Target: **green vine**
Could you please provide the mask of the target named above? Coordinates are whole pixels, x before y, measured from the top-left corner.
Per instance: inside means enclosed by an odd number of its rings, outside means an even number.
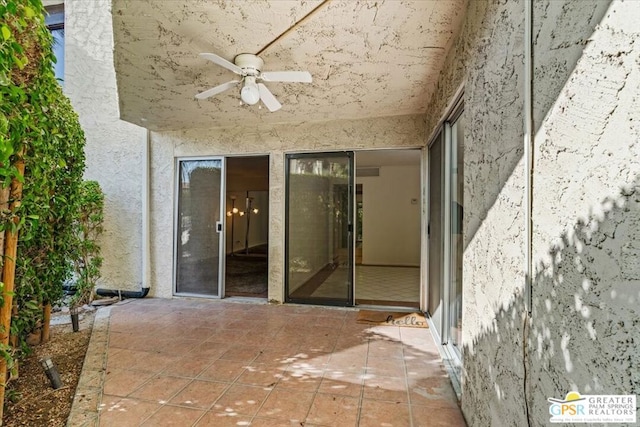
[[[94,289],[100,276],[100,269],[103,260],[100,254],[100,247],[97,241],[103,230],[103,216],[104,196],[98,182],[94,181],[84,181],[81,186],[80,199],[80,214],[75,223],[75,232],[78,239],[78,255],[75,259],[74,265],[76,277],[76,293],[71,300],[71,306],[75,308],[91,301]]]
[[[55,60],[51,49],[52,37],[44,23],[44,9],[40,0],[0,0],[0,128],[0,182],[5,188],[17,174],[14,166],[16,154],[22,152],[25,164],[24,183],[21,206],[15,212],[1,211],[0,232],[13,224],[13,214],[21,218],[17,225],[20,229],[16,273],[14,303],[17,307],[17,315],[12,319],[11,333],[22,340],[40,320],[43,304],[54,303],[62,297],[62,284],[71,277],[74,261],[78,256],[78,241],[74,229],[80,210],[82,175],[85,167],[84,146],[84,135],[77,116],[56,80],[52,67]],[[0,356],[10,359],[12,349],[0,347]]]

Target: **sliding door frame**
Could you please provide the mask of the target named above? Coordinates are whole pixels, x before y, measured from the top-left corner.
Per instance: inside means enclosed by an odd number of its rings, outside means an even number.
[[[453,369],[452,374],[460,381],[460,369],[462,365],[462,354],[453,344],[451,338],[451,310],[450,303],[453,283],[451,283],[451,269],[455,261],[452,257],[452,223],[451,219],[452,189],[452,181],[451,177],[452,169],[452,150],[458,148],[453,146],[457,142],[452,140],[452,127],[464,112],[464,102],[463,98],[464,90],[463,85],[458,91],[442,120],[436,128],[427,146],[427,165],[426,170],[427,198],[429,202],[432,186],[430,179],[430,149],[437,139],[442,139],[444,153],[441,166],[443,171],[444,185],[442,189],[444,193],[443,201],[444,205],[442,211],[444,223],[443,232],[444,245],[443,256],[439,267],[443,268],[442,283],[435,284],[427,281],[427,310],[430,303],[428,295],[432,286],[440,286],[442,304],[440,330],[434,327],[431,332],[439,341],[445,354],[445,359],[449,360]],[[428,253],[433,249],[427,240]],[[427,258],[427,270],[432,268]],[[427,217],[427,224],[431,223],[431,218]],[[432,318],[430,323],[435,326]],[[428,271],[425,277],[429,278]]]
[[[175,296],[182,296],[215,299],[220,299],[224,298],[225,289],[224,284],[225,276],[226,230],[226,217],[225,213],[226,191],[226,156],[192,156],[190,157],[176,157],[174,163],[174,210],[173,233],[173,255],[172,294]],[[196,161],[215,161],[217,160],[221,161],[219,216],[220,219],[215,226],[218,234],[218,247],[220,255],[218,259],[218,295],[210,295],[187,292],[178,292],[178,243],[181,236],[179,236],[181,228],[179,214],[180,176],[180,167],[183,162]]]
[[[348,235],[347,239],[348,245],[348,251],[349,269],[347,273],[349,281],[348,294],[346,302],[342,299],[322,299],[322,305],[345,306],[351,307],[355,305],[354,296],[354,263],[355,259],[354,248],[354,241],[355,239],[354,228],[355,184],[355,172],[354,151],[333,151],[329,152],[311,152],[289,153],[285,153],[285,190],[284,197],[285,201],[284,244],[284,303],[318,304],[319,300],[312,298],[291,298],[289,294],[290,244],[289,246],[290,228],[290,224],[289,211],[291,202],[289,193],[290,187],[290,160],[319,157],[338,157],[342,158],[347,157],[349,162],[348,193]]]

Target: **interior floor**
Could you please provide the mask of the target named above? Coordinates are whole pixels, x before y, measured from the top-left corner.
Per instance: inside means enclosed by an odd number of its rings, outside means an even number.
[[[355,272],[355,290],[356,304],[387,305],[400,305],[412,307],[419,307],[420,287],[420,267],[406,267],[370,266],[356,265]]]
[[[419,307],[420,287],[420,267],[371,266],[358,265],[355,268],[355,294],[356,304],[367,305],[381,305],[415,307]],[[296,294],[296,297],[326,298],[343,297],[348,294],[348,269],[344,267],[338,267],[318,286],[306,295]]]
[[[225,282],[225,297],[233,296],[267,298],[268,282],[268,268],[267,245],[262,245],[248,249],[250,253],[236,253],[228,255],[226,259]]]

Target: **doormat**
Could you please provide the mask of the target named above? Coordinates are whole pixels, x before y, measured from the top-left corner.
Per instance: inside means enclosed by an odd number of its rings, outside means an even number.
[[[396,312],[384,311],[362,310],[358,312],[357,322],[367,324],[378,326],[396,326],[405,327],[428,328],[428,324],[424,315],[418,312]]]

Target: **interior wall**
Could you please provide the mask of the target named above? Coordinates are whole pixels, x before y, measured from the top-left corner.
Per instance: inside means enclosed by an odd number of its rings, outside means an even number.
[[[104,212],[104,232],[99,241],[103,258],[99,283],[100,288],[128,290],[139,290],[142,284],[142,257],[141,253],[142,233],[142,202],[143,164],[146,136],[145,129],[120,120],[116,81],[113,63],[113,34],[109,0],[65,0],[65,63],[64,92],[70,98],[86,137],[86,165],[85,178],[98,181],[105,195]]]
[[[232,197],[236,197],[235,206],[239,211],[247,212],[247,196],[252,198],[252,208],[258,209],[258,214],[251,213],[248,240],[249,248],[268,243],[269,191],[269,156],[253,156],[251,157],[231,157],[226,159],[226,205],[225,212],[232,211]],[[247,224],[246,212],[242,217],[236,214],[232,217],[226,216],[226,254],[232,253],[232,235],[231,231],[232,223],[234,227],[233,238],[234,242],[233,251],[245,249]]]
[[[373,265],[420,266],[420,212],[421,208],[420,165],[404,165],[402,166],[380,166],[378,177],[356,177],[356,183],[363,185],[363,230],[362,263]]]
[[[152,133],[152,243],[152,289],[156,296],[171,297],[173,208],[171,203],[167,203],[167,195],[174,194],[174,172],[169,165],[174,165],[176,156],[241,155],[269,154],[269,299],[278,302],[284,301],[284,237],[285,153],[373,149],[386,148],[418,148],[424,145],[425,138],[424,115],[388,117],[353,121],[343,121],[265,126],[259,129],[253,128],[195,129],[177,132]]]
[[[249,197],[253,199],[251,204],[252,209],[258,209],[258,214],[250,212],[249,233],[247,237],[247,212],[246,205],[247,191],[227,191],[226,204],[225,212],[231,212],[233,206],[232,197],[236,197],[235,206],[240,212],[244,212],[243,217],[236,213],[231,216],[226,215],[226,254],[232,253],[232,235],[231,228],[234,227],[233,236],[234,243],[233,250],[235,252],[244,250],[247,243],[249,249],[261,245],[268,244],[268,226],[269,208],[268,191],[248,191]]]

